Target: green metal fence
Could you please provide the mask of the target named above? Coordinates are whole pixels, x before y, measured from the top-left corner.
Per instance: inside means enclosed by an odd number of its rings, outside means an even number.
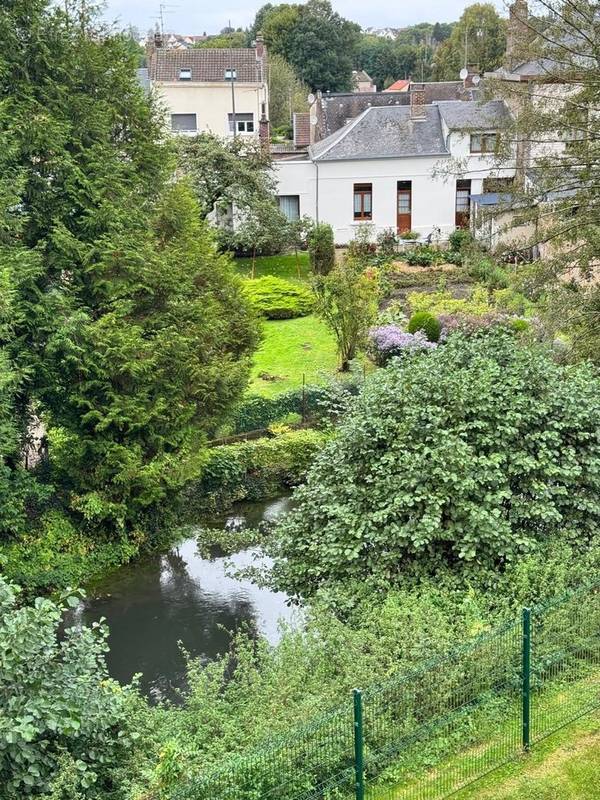
[[[174,800],[441,800],[512,759],[554,731],[600,707],[600,584],[586,587],[546,606],[523,610],[521,618],[496,629],[469,645],[386,682],[355,693],[344,705],[262,748],[233,760],[214,771],[187,781],[173,796]]]

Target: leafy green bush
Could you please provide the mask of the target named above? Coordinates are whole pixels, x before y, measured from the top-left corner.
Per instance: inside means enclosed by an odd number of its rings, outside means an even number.
[[[519,318],[517,318],[510,321],[509,326],[514,332],[520,333],[524,333],[528,332],[531,328],[530,323],[526,320]]]
[[[227,508],[234,502],[244,500],[257,500],[276,495],[284,489],[296,485],[303,477],[318,450],[322,447],[327,437],[325,433],[311,429],[284,432],[271,438],[265,438],[212,448],[200,479],[191,484],[186,491],[186,496],[189,500],[188,507],[200,510]]]
[[[460,253],[467,247],[473,243],[473,238],[469,230],[458,228],[450,234],[448,241],[450,250],[454,252]]]
[[[115,567],[128,562],[138,554],[146,539],[139,533],[135,536],[127,536],[123,533],[117,536],[96,530],[86,532],[81,524],[75,525],[67,515],[58,510],[51,510],[42,515],[29,531],[13,538],[0,548],[0,570],[6,577],[20,585],[30,595],[35,592],[83,584]]]
[[[418,331],[422,331],[430,342],[438,342],[440,337],[441,329],[441,325],[438,319],[429,312],[424,311],[414,313],[411,317],[408,324],[408,331],[413,334]]]
[[[268,319],[287,319],[310,315],[314,305],[314,297],[310,289],[303,285],[272,276],[265,276],[260,278],[247,280],[243,285],[243,292],[252,305],[260,314]]]
[[[466,339],[459,334],[450,337],[445,346],[376,372],[366,384],[360,399],[338,428],[337,435],[317,457],[305,484],[295,492],[295,508],[279,526],[276,573],[280,587],[309,596],[321,586],[376,577],[386,583],[401,582],[411,563],[427,572],[445,564],[484,564],[493,567],[507,563],[564,530],[576,530],[582,542],[600,530],[600,382],[591,367],[565,368],[555,364],[543,348],[522,346],[512,333],[497,328],[494,333]]]
[[[417,241],[420,237],[420,233],[412,230],[407,231],[399,233],[399,238],[404,241]]]
[[[131,689],[124,688],[109,678],[104,658],[108,632],[102,624],[90,627],[70,627],[60,636],[64,611],[80,601],[76,596],[64,596],[57,602],[40,598],[31,606],[19,607],[18,589],[0,578],[0,764],[0,782],[3,800],[17,800],[51,792],[66,763],[72,765],[70,784],[78,793],[70,796],[96,800],[125,798],[126,793],[117,776],[129,761],[135,762],[136,741],[141,736],[136,724],[141,701]]]
[[[407,251],[404,257],[406,262],[412,266],[436,266],[444,262],[444,257],[442,253],[438,248],[428,245],[424,245],[411,250]]]
[[[335,249],[333,228],[329,225],[325,223],[320,223],[314,225],[310,231],[307,238],[310,261],[313,273],[324,276],[328,274],[333,268],[335,264]]]

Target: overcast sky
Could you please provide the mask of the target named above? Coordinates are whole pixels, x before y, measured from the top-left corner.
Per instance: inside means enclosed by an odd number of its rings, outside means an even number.
[[[334,9],[347,18],[357,22],[364,27],[401,27],[420,22],[451,21],[458,19],[465,7],[475,0],[421,0],[417,2],[406,0],[396,3],[391,0],[333,0]],[[233,27],[245,27],[250,24],[257,9],[263,4],[263,0],[230,0],[216,3],[205,0],[164,0],[165,31],[190,34],[215,33],[227,25],[229,18]],[[106,18],[111,21],[117,21],[120,26],[134,25],[143,33],[156,24],[161,0],[107,0]],[[494,4],[500,11],[503,7],[503,0],[495,0]]]

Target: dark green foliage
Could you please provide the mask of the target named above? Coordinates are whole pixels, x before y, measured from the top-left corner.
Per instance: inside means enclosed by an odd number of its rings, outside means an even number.
[[[264,438],[235,444],[219,446],[211,449],[199,480],[192,483],[186,491],[186,505],[188,509],[202,511],[229,508],[233,502],[245,500],[258,500],[275,496],[288,488],[298,484],[311,464],[317,451],[322,447],[326,439],[326,434],[313,430],[300,430],[281,433],[272,438]]]
[[[418,331],[422,331],[430,342],[438,342],[441,331],[441,325],[438,319],[431,313],[423,311],[414,313],[411,317],[408,324],[408,332],[413,334]]]
[[[481,74],[495,69],[501,65],[506,51],[506,21],[499,16],[498,12],[492,3],[474,3],[466,7],[460,19],[453,27],[451,34],[437,51],[435,55],[433,70],[434,80],[457,80],[461,69],[465,64],[465,47],[468,54],[469,63],[476,64]]]
[[[562,531],[576,531],[582,541],[599,532],[600,398],[598,377],[587,367],[568,369],[555,365],[542,348],[520,346],[513,334],[498,330],[493,334],[473,337],[451,336],[446,345],[422,357],[417,355],[372,375],[353,411],[341,423],[338,434],[317,459],[304,486],[297,491],[295,511],[280,525],[277,573],[279,583],[294,592],[310,596],[320,587],[357,578],[398,583],[411,564],[428,571],[444,564],[501,565],[542,544],[546,538]]]
[[[332,227],[326,223],[315,224],[309,232],[307,239],[311,266],[312,270],[315,274],[325,276],[333,269],[335,262],[335,253],[334,236]]]
[[[390,261],[397,257],[398,238],[396,232],[393,228],[389,228],[382,231],[377,237],[377,242],[378,254],[384,261]]]
[[[403,257],[407,263],[412,266],[436,266],[444,262],[444,254],[438,248],[428,245],[424,245],[408,251]]]
[[[269,319],[286,319],[305,316],[311,313],[314,305],[314,297],[311,291],[304,285],[271,276],[266,276],[246,281],[243,286],[243,293],[259,314]]]
[[[204,435],[215,428],[245,387],[257,332],[228,261],[219,257],[189,187],[172,181],[174,157],[163,135],[160,113],[136,82],[135,58],[124,36],[113,36],[96,23],[95,12],[68,2],[65,8],[31,0],[16,0],[0,8],[0,97],[4,97],[0,115],[0,280],[11,285],[10,328],[0,342],[6,348],[7,368],[18,399],[17,432],[5,439],[12,452],[4,463],[20,481],[19,451],[33,411],[41,417],[48,434],[50,463],[43,466],[57,488],[57,503],[66,504],[79,520],[107,531],[131,532],[159,519],[179,490],[200,468]]]
[[[345,19],[333,10],[329,0],[310,0],[304,4],[292,4],[266,5],[258,11],[253,30],[262,32],[269,49],[281,56],[292,66],[300,79],[313,89],[321,89],[325,91],[339,91],[350,90],[354,57],[360,36],[360,29],[358,25]]]

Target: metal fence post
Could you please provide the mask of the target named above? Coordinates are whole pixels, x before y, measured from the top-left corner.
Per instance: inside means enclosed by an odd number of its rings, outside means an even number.
[[[354,703],[354,757],[355,779],[355,796],[356,800],[364,800],[365,796],[364,777],[364,749],[363,726],[363,715],[362,694],[359,689],[354,689],[353,693]]]
[[[524,750],[528,751],[530,747],[530,723],[531,701],[531,610],[525,607],[522,612],[522,629],[523,633],[522,642],[522,745]]]

